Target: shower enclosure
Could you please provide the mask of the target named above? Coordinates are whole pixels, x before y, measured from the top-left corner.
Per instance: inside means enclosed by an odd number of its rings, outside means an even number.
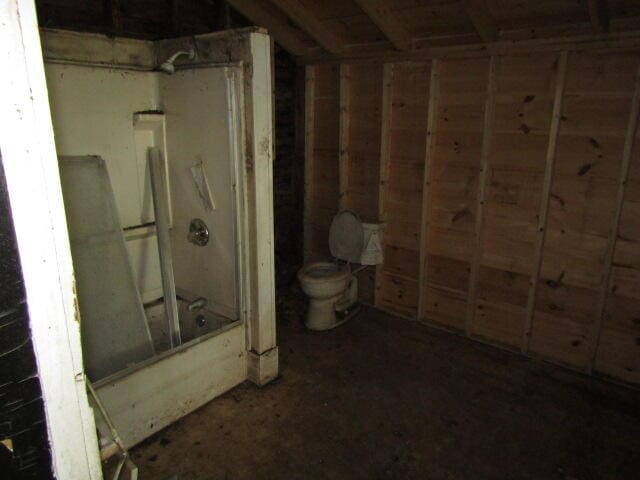
[[[84,359],[87,375],[127,448],[248,378],[261,386],[277,376],[273,276],[271,57],[269,36],[254,28],[154,42],[48,30],[41,32],[50,100],[77,285]],[[174,71],[157,67],[180,50],[195,52],[195,57],[178,57]],[[107,429],[98,419],[102,449],[108,448]]]

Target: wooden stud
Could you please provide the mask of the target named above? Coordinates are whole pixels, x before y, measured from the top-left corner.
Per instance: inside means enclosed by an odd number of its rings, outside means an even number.
[[[623,154],[619,177],[615,211],[611,225],[604,262],[604,269],[601,288],[600,288],[595,320],[592,326],[589,345],[590,349],[590,360],[589,373],[593,370],[597,354],[605,306],[612,267],[620,220],[624,202],[625,193],[635,138],[638,127],[638,118],[640,111],[640,66],[637,72],[634,93],[632,100],[623,150]]]
[[[474,241],[473,256],[471,261],[465,325],[466,335],[471,336],[475,309],[477,290],[477,279],[481,257],[484,223],[484,209],[486,185],[490,177],[488,173],[495,112],[496,71],[499,57],[491,56],[489,67],[487,94],[484,115],[484,123],[481,152],[479,177],[478,182],[478,194],[476,210],[475,235]]]
[[[397,50],[410,50],[412,43],[411,36],[406,28],[394,10],[390,9],[390,2],[383,0],[356,0],[356,2],[361,8],[384,34],[394,46]]]
[[[301,40],[295,29],[266,9],[257,2],[250,0],[227,0],[229,4],[239,12],[257,25],[265,27],[269,32],[281,46],[294,55],[303,55],[308,52],[308,48],[305,43]]]
[[[428,107],[424,170],[423,175],[422,204],[419,244],[420,252],[418,306],[417,320],[424,320],[424,309],[425,299],[424,290],[426,286],[427,262],[428,257],[427,252],[427,238],[429,218],[428,211],[430,204],[430,170],[435,144],[436,125],[439,94],[440,62],[438,59],[432,59],[429,91],[429,103]]]
[[[480,38],[485,42],[491,42],[496,40],[498,35],[498,29],[495,22],[488,9],[485,0],[463,0],[463,5]]]
[[[607,0],[588,0],[588,7],[591,24],[597,33],[607,33],[609,30],[610,15]]]
[[[341,210],[347,208],[349,183],[348,177],[349,171],[349,104],[350,76],[350,67],[346,64],[341,64],[340,69],[339,128],[339,207]]]
[[[312,197],[314,166],[314,141],[315,97],[316,67],[308,65],[305,69],[305,94],[304,117],[304,127],[305,131],[304,138],[304,228],[304,258],[307,262],[311,254],[311,238],[312,232],[310,226],[310,220],[312,208]]]
[[[378,215],[380,222],[385,223],[387,218],[386,211],[386,195],[389,178],[390,156],[390,134],[392,118],[392,85],[394,73],[394,64],[385,64],[383,68],[383,77],[381,121],[380,173],[379,188]],[[379,293],[381,286],[384,264],[376,265],[375,282],[375,291],[374,302],[376,307],[379,307]],[[381,245],[384,251],[384,235],[382,235],[382,240]]]
[[[521,349],[523,353],[528,353],[530,341],[535,303],[542,262],[542,256],[546,233],[548,211],[555,161],[556,148],[561,118],[562,104],[567,65],[568,52],[564,51],[560,54],[557,66],[557,74],[553,108],[549,134],[548,146],[546,156],[544,176],[534,250],[534,267],[531,275]]]
[[[295,202],[303,205],[303,209],[307,202],[305,196],[305,171],[306,167],[305,150],[306,121],[305,120],[306,112],[305,108],[306,104],[305,86],[306,80],[306,66],[297,64],[295,67],[295,87],[294,100],[295,104],[294,135],[294,157],[296,160],[293,167],[291,184],[293,188]],[[303,236],[305,227],[305,216],[306,210],[303,210]],[[305,244],[303,240],[302,251],[301,251],[304,260],[305,258]]]
[[[345,43],[337,34],[322,23],[312,11],[298,0],[270,0],[275,5],[293,21],[297,25],[327,51],[333,53],[338,53],[345,47]],[[232,5],[239,0],[231,0]],[[256,3],[249,0],[248,3]]]

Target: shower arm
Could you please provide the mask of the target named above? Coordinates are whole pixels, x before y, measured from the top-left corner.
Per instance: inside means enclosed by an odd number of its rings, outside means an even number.
[[[193,59],[195,57],[195,53],[194,50],[184,51],[186,50],[182,50],[177,52],[172,55],[164,62],[162,63],[169,63],[173,64],[179,56],[185,55],[189,56],[189,59]]]

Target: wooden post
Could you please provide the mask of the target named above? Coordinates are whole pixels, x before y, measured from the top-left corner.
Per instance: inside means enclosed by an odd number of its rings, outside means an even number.
[[[348,202],[348,194],[349,148],[349,99],[350,77],[349,79],[350,67],[346,64],[340,64],[340,92],[339,105],[340,109],[339,114],[339,209],[347,208]]]
[[[312,209],[312,195],[314,168],[313,170],[314,141],[314,119],[316,67],[308,65],[305,69],[305,91],[304,114],[304,126],[305,130],[304,139],[304,258],[305,262],[309,260],[311,253],[311,239],[310,216]]]
[[[475,235],[474,241],[473,256],[471,260],[465,327],[466,335],[471,336],[475,309],[477,290],[477,280],[481,256],[484,225],[484,209],[486,185],[489,178],[489,156],[491,152],[491,145],[495,112],[495,97],[496,83],[495,78],[499,57],[492,56],[490,60],[488,77],[487,96],[484,115],[484,123],[481,154],[481,162],[478,183],[478,194],[476,210]]]
[[[530,281],[524,328],[523,331],[521,349],[523,353],[527,353],[529,349],[535,303],[542,261],[542,256],[546,233],[547,217],[554,169],[557,140],[560,123],[568,56],[568,52],[564,51],[560,53],[557,69],[556,84],[548,146],[546,156],[545,169],[534,249],[534,263]]]
[[[609,31],[610,16],[609,7],[606,0],[588,0],[587,3],[591,23],[596,33],[608,33]]]
[[[427,239],[429,216],[428,217],[430,186],[430,175],[433,152],[435,146],[436,122],[439,94],[440,60],[433,58],[431,66],[431,72],[429,90],[429,98],[425,152],[425,160],[423,178],[421,221],[419,243],[420,252],[418,306],[417,316],[418,320],[424,320],[424,309],[425,299],[424,290],[426,286],[427,264],[428,255],[426,251],[427,247],[426,243]]]
[[[108,26],[109,31],[113,36],[117,36],[122,33],[123,27],[123,19],[121,9],[121,0],[103,0],[103,13],[105,22]]]
[[[386,221],[386,196],[389,177],[390,147],[390,134],[392,115],[392,86],[394,71],[394,65],[390,63],[384,64],[383,71],[383,78],[381,122],[380,172],[379,189],[378,214],[378,219],[381,223]],[[381,286],[381,280],[384,264],[376,265],[374,302],[376,307],[379,307],[379,293]],[[384,252],[384,236],[383,234],[381,245]]]
[[[630,165],[635,138],[638,127],[638,118],[640,110],[640,66],[636,75],[634,95],[632,99],[624,146],[619,178],[615,210],[610,229],[604,261],[604,271],[602,277],[602,284],[600,288],[595,320],[592,326],[589,343],[590,353],[590,364],[588,368],[589,373],[593,370],[598,350],[604,312],[616,243]]]
[[[306,67],[299,65],[295,65],[295,72],[294,105],[295,110],[294,131],[294,156],[295,160],[292,173],[292,186],[294,194],[294,200],[298,205],[303,205],[303,209],[301,222],[303,230],[303,243],[298,248],[296,255],[300,254],[304,261],[304,219],[304,210],[305,200],[304,196],[305,168],[305,108],[305,77]]]

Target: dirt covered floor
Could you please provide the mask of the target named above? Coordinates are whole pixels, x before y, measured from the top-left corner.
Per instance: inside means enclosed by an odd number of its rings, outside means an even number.
[[[133,458],[140,469],[140,479],[164,479],[176,474],[179,480],[236,479],[549,479],[576,480],[640,478],[640,394],[592,379],[367,308],[357,318],[332,331],[320,333],[307,332],[302,325],[303,298],[295,289],[279,293],[278,314],[281,378],[262,389],[246,383],[221,396],[134,449]]]

